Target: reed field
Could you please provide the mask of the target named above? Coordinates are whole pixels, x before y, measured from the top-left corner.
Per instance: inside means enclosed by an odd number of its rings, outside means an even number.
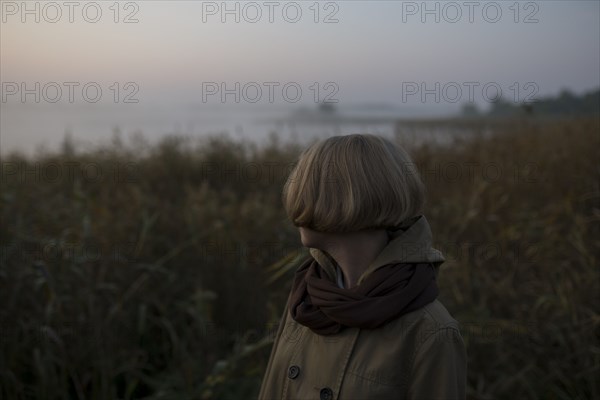
[[[14,154],[3,156],[0,204],[0,399],[91,399],[256,399],[295,266],[305,255],[296,230],[285,217],[280,198],[282,186],[302,146],[272,137],[266,146],[215,136],[198,139],[171,136],[152,146],[140,138],[126,143],[115,137],[112,143],[83,151],[66,139],[62,150],[30,157]],[[579,400],[600,398],[600,185],[600,119],[596,117],[516,118],[498,126],[493,133],[457,139],[453,144],[406,144],[427,186],[426,216],[432,226],[435,246],[447,256],[439,274],[440,300],[460,323],[468,354],[468,399],[519,399]],[[479,121],[482,133],[487,121]]]

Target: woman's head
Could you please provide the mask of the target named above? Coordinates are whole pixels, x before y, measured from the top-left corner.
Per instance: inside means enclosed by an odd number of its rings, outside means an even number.
[[[368,134],[353,134],[344,136],[336,136],[317,142],[303,152],[285,184],[283,192],[283,203],[289,218],[297,227],[305,227],[322,232],[349,232],[371,229],[389,228],[398,225],[403,221],[421,213],[424,201],[424,188],[415,166],[405,151],[385,138]]]

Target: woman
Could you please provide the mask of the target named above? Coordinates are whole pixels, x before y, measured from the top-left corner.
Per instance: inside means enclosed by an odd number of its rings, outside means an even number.
[[[438,300],[437,271],[444,259],[441,253],[431,247],[431,231],[422,211],[425,190],[413,163],[404,151],[378,135],[356,135],[332,137],[311,146],[302,154],[283,191],[283,203],[289,218],[299,229],[303,245],[309,248],[311,257],[298,267],[275,340],[259,394],[259,400],[304,399],[465,399],[466,354],[458,323]]]

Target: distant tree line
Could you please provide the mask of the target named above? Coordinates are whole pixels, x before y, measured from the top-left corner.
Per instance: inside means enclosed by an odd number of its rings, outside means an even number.
[[[532,102],[527,102],[517,103],[501,98],[496,101],[491,103],[491,107],[486,111],[481,111],[475,103],[468,103],[464,104],[461,111],[461,115],[467,117],[491,116],[498,117],[505,117],[521,115],[567,116],[570,115],[587,115],[600,114],[600,88],[578,96],[567,89],[562,89],[558,96],[552,97],[553,96],[544,97]]]

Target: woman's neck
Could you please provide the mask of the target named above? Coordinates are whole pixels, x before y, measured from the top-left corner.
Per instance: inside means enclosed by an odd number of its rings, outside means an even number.
[[[356,286],[359,278],[371,263],[380,253],[390,240],[386,230],[381,229],[379,230],[374,230],[346,233],[329,234],[326,240],[321,243],[320,249],[329,254],[339,266],[344,276],[344,288],[350,288]]]

